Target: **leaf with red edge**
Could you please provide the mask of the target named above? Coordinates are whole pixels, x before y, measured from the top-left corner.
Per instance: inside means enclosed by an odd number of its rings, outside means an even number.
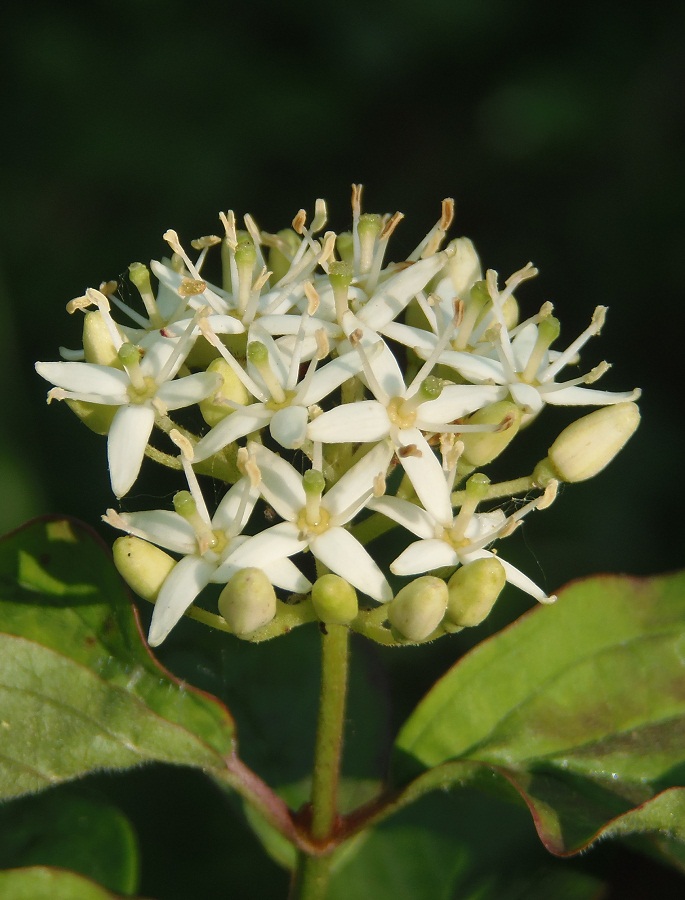
[[[398,801],[400,805],[430,788],[472,779],[510,794],[512,786],[528,804],[542,841],[551,852],[562,855],[579,851],[601,835],[657,832],[680,841],[685,838],[685,573],[645,579],[604,576],[579,581],[562,590],[554,607],[539,607],[465,656],[433,687],[408,720],[395,743],[394,780],[403,787]]]

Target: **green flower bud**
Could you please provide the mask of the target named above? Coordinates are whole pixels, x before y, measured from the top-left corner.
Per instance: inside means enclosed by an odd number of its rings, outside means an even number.
[[[448,592],[448,601],[446,617],[449,622],[460,627],[470,627],[480,624],[489,614],[503,588],[506,581],[504,568],[494,556],[475,560],[458,568],[447,584]]]
[[[388,605],[388,619],[393,627],[404,639],[414,642],[420,642],[429,638],[442,622],[447,607],[448,597],[448,588],[443,580],[433,576],[421,576],[402,588]]]
[[[272,272],[271,281],[272,285],[276,283],[287,274],[290,269],[292,259],[299,248],[301,240],[294,230],[290,229],[283,229],[276,234],[283,246],[283,250],[278,247],[270,247],[268,254],[268,269]]]
[[[568,482],[579,482],[590,478],[597,474],[609,464],[623,447],[638,427],[640,420],[639,408],[632,402],[625,402],[598,409],[574,422],[562,431],[549,449],[547,459],[537,466],[533,478],[542,485],[549,474],[561,481]]]
[[[314,583],[311,594],[312,601],[316,614],[321,621],[327,624],[349,624],[358,614],[358,603],[356,591],[349,583],[339,576],[331,573],[322,576]]]
[[[144,599],[151,601],[155,600],[164,582],[176,564],[176,560],[159,548],[135,536],[123,536],[115,540],[113,547],[113,558],[115,566],[126,582],[135,593]]]
[[[121,370],[122,366],[105,321],[99,311],[92,311],[85,314],[83,329],[83,344],[86,362],[114,367]]]
[[[241,570],[234,574],[220,594],[218,602],[219,611],[233,633],[239,637],[247,636],[269,623],[275,617],[277,608],[277,598],[273,587],[266,574],[259,568],[250,567]]]
[[[502,453],[517,434],[521,423],[521,411],[513,402],[506,400],[493,403],[477,411],[466,420],[465,424],[472,425],[496,425],[500,423],[511,423],[501,431],[479,432],[468,432],[461,435],[460,439],[464,445],[464,450],[460,461],[472,467],[480,467],[490,462]]]
[[[240,379],[226,361],[222,358],[216,358],[207,367],[207,371],[211,373],[218,373],[222,379],[222,385],[215,393],[199,403],[200,411],[205,421],[212,428],[234,410],[223,401],[229,400],[246,406],[250,401],[250,395]]]

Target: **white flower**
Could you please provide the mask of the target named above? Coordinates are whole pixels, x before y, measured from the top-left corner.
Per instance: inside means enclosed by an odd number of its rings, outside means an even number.
[[[473,430],[473,426],[453,425],[453,421],[491,402],[495,393],[491,386],[455,385],[442,386],[440,382],[428,375],[433,363],[429,361],[420,371],[409,386],[405,385],[403,373],[393,353],[378,334],[362,323],[350,311],[343,317],[343,324],[363,362],[364,376],[375,399],[344,404],[322,414],[310,423],[306,432],[311,440],[326,443],[378,441],[388,436],[420,500],[443,495],[444,477],[442,467],[422,432],[441,433]],[[444,518],[452,513],[448,498],[443,509]],[[477,426],[481,430],[493,430],[496,426]]]
[[[559,321],[546,310],[543,314],[515,329],[515,337],[511,339],[504,317],[503,304],[519,283],[536,274],[537,270],[529,264],[508,280],[502,293],[497,290],[496,275],[491,269],[487,274],[488,291],[492,301],[495,323],[488,332],[497,358],[475,352],[445,349],[440,353],[439,362],[455,370],[470,383],[493,386],[493,399],[502,400],[510,396],[529,417],[538,413],[544,405],[608,405],[637,399],[640,395],[639,389],[629,392],[612,392],[589,389],[579,385],[594,383],[610,366],[603,362],[586,375],[564,382],[555,382],[554,378],[565,366],[574,361],[578,352],[592,336],[599,334],[605,320],[606,307],[597,307],[588,328],[561,353],[550,351],[550,346],[559,334]],[[421,356],[425,355],[426,348],[416,346],[416,352]],[[434,348],[434,342],[430,340],[428,346]]]
[[[39,362],[35,364],[36,372],[57,387],[48,392],[48,403],[53,399],[72,399],[100,405],[118,407],[108,433],[108,459],[112,490],[118,498],[130,490],[138,475],[156,415],[197,403],[217,390],[221,383],[220,376],[212,373],[199,373],[172,380],[192,347],[195,322],[191,320],[181,341],[158,339],[150,345],[142,357],[139,347],[119,341],[117,348],[122,369],[82,362]]]
[[[484,548],[496,539],[510,534],[530,510],[547,506],[554,499],[557,483],[552,481],[542,496],[528,503],[511,516],[506,517],[502,510],[476,514],[475,509],[487,487],[487,479],[476,474],[467,483],[465,501],[458,514],[443,517],[445,502],[449,503],[449,482],[445,481],[443,487],[443,498],[433,497],[429,503],[424,503],[425,508],[396,497],[383,497],[371,500],[368,505],[409,530],[420,539],[408,546],[390,565],[390,569],[395,575],[407,576],[465,564],[477,559],[495,556]],[[498,555],[497,559],[503,566],[507,580],[542,603],[550,603],[556,598],[545,594],[534,582]]]
[[[243,477],[225,495],[211,519],[191,470],[186,466],[190,479],[191,492],[180,492],[173,500],[178,511],[158,510],[120,514],[110,509],[102,519],[114,527],[183,556],[165,579],[156,601],[149,634],[149,645],[155,646],[161,643],[204,587],[210,583],[224,584],[244,566],[235,564],[233,554],[248,538],[242,534],[259,494],[248,477]],[[272,583],[291,591],[306,592],[312,585],[290,561],[273,554],[269,560],[252,563],[264,571]]]
[[[268,425],[273,439],[288,450],[301,447],[305,440],[310,406],[316,404],[347,380],[357,374],[361,368],[361,361],[351,354],[334,359],[317,370],[317,363],[327,352],[327,342],[324,337],[321,355],[312,359],[303,378],[299,380],[301,340],[296,343],[293,355],[289,357],[278,346],[270,335],[257,326],[252,326],[247,351],[247,372],[236,362],[226,348],[207,331],[207,335],[251,394],[259,401],[245,406],[235,404],[234,410],[201,439],[194,448],[196,461],[202,461],[238,439]],[[300,338],[304,338],[304,329],[300,329]]]
[[[260,492],[284,521],[247,540],[231,557],[239,566],[265,565],[273,559],[287,557],[307,549],[326,567],[375,600],[386,602],[392,598],[392,591],[382,572],[365,549],[344,527],[368,502],[379,481],[383,481],[392,455],[392,449],[387,442],[381,442],[345,473],[339,481],[324,494],[324,478],[318,470],[310,469],[303,476],[285,460],[261,445],[251,444],[248,449],[261,473]]]

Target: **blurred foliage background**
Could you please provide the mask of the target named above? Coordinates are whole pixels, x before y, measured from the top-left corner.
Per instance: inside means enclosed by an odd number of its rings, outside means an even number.
[[[40,513],[69,513],[99,526],[99,516],[112,501],[105,472],[105,442],[85,429],[60,404],[44,405],[46,386],[33,371],[34,359],[58,359],[58,345],[78,346],[80,321],[65,314],[65,303],[86,288],[120,276],[132,261],[158,257],[167,249],[160,235],[172,226],[184,241],[218,230],[217,211],[251,212],[263,228],[274,232],[320,195],[328,199],[333,229],[348,227],[350,182],[364,182],[366,211],[402,211],[408,216],[391,243],[391,260],[409,252],[437,218],[442,197],[456,197],[457,217],[451,234],[472,237],[484,263],[505,277],[531,259],[542,273],[518,295],[524,311],[552,299],[568,342],[585,327],[597,303],[611,308],[604,333],[584,354],[588,367],[605,358],[615,365],[599,387],[617,390],[643,387],[642,428],[613,466],[595,481],[565,489],[557,504],[508,540],[507,557],[552,591],[569,579],[603,570],[644,575],[681,566],[683,561],[682,410],[685,317],[680,272],[685,244],[685,75],[684,71],[685,5],[674,0],[631,8],[617,0],[552,8],[541,0],[438,0],[379,2],[233,4],[176,0],[93,0],[87,7],[38,0],[14,8],[0,35],[4,121],[0,183],[3,237],[0,246],[0,367],[3,423],[0,432],[1,531]],[[457,640],[383,661],[394,675],[396,720],[467,644]],[[552,409],[520,439],[521,453],[502,460],[502,475],[509,478],[530,470],[527,453],[538,459],[570,417]],[[202,681],[195,645],[200,626],[181,626],[160,657]],[[163,891],[144,881],[143,888],[160,897],[187,896],[177,873]],[[194,778],[177,775],[191,808],[198,793]],[[151,819],[163,830],[168,814],[160,808],[136,827],[146,835]],[[502,616],[509,618],[528,605],[512,591]],[[142,775],[116,789],[135,796]],[[151,500],[169,492],[153,483]]]

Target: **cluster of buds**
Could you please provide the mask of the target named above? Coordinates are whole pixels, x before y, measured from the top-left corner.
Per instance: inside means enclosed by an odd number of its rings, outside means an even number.
[[[605,363],[562,382],[557,378],[604,323],[606,308],[598,306],[588,327],[563,350],[553,348],[561,329],[548,302],[533,316],[521,319],[514,292],[538,271],[529,263],[500,286],[496,272],[484,272],[470,239],[445,237],[453,219],[453,200],[443,200],[440,218],[406,260],[386,262],[387,243],[403,216],[361,213],[361,186],[353,186],[351,232],[326,232],[327,206],[319,199],[311,225],[302,209],[289,228],[274,234],[261,231],[248,214],[240,231],[233,212],[220,215],[224,234],[192,241],[192,257],[172,230],[165,233],[171,257],[129,267],[128,281],[107,283],[70,302],[67,309],[84,311],[83,349],[62,351],[63,361],[36,363],[36,370],[53,385],[47,400],[63,399],[90,429],[106,436],[111,487],[119,500],[131,491],[146,456],[183,474],[184,483],[169,509],[107,512],[103,520],[125,533],[114,545],[115,563],[132,589],[155,604],[148,640],[157,646],[186,612],[242,637],[261,641],[307,621],[344,624],[383,643],[421,642],[483,621],[507,581],[544,604],[555,599],[489,547],[512,532],[529,512],[551,504],[559,481],[580,481],[597,473],[615,456],[638,425],[637,391],[616,394],[588,387],[609,367]],[[565,429],[529,474],[494,484],[483,471],[547,405],[601,406]],[[389,529],[412,536],[385,572],[368,548]],[[197,476],[209,475],[231,486],[211,514]],[[221,249],[221,285],[209,283],[202,271],[213,246]],[[210,584],[219,585],[218,614],[203,608],[201,595]],[[518,509],[507,515],[499,505],[504,500]],[[136,290],[142,305],[126,302]]]

